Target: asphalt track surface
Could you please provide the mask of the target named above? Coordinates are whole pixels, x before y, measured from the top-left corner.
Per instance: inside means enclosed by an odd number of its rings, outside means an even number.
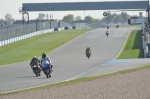
[[[128,35],[133,28],[134,27],[128,27],[126,28],[121,27],[117,28],[110,28],[109,31],[109,36],[107,37],[105,33],[107,29],[103,28],[104,29],[96,29],[88,32],[73,40],[57,49],[48,55],[51,59],[54,66],[53,69],[54,70],[51,78],[46,78],[46,77],[42,71],[40,78],[35,76],[30,68],[29,63],[30,61],[12,64],[0,67],[0,92],[5,92],[17,90],[34,87],[54,83],[61,82],[69,80],[74,79],[90,76],[103,74],[117,71],[136,67],[148,64],[150,64],[149,59],[115,59],[119,54],[122,49],[125,42],[128,36]],[[85,55],[85,50],[88,45],[91,48],[92,52],[90,59],[88,59]]]

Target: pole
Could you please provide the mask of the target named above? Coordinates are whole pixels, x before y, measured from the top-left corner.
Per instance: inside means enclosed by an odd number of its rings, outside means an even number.
[[[148,23],[150,29],[150,9],[149,11],[150,5],[150,1],[148,0],[148,10],[147,8],[148,14]]]
[[[85,29],[85,9],[84,11],[84,25],[83,25]]]
[[[84,11],[84,21],[85,19],[85,9]]]
[[[50,30],[51,28],[51,18],[49,22],[50,26]]]

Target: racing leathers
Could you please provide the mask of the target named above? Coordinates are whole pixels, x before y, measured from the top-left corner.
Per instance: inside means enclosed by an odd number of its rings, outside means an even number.
[[[54,66],[52,66],[50,58],[46,56],[45,58],[41,57],[40,61],[41,65],[41,68],[44,69],[45,67],[45,63],[46,65],[48,60],[49,64],[49,69],[52,70],[52,67]]]
[[[31,69],[34,65],[39,65],[40,61],[38,58],[33,58],[30,62]]]

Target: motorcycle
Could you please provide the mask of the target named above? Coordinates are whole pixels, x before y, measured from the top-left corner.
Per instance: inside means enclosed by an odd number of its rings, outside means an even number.
[[[116,28],[120,27],[118,26],[120,25],[116,25]]]
[[[42,66],[43,71],[47,78],[50,78],[51,77],[52,69],[52,67],[51,69],[52,65],[51,66],[51,68],[49,63],[46,63],[44,66],[43,68]]]
[[[89,59],[91,55],[91,51],[89,50],[87,51],[86,52],[86,57],[88,57],[88,59]]]
[[[40,64],[36,65],[33,65],[32,67],[33,71],[37,77],[40,76],[41,76],[40,73],[41,72],[40,68]]]
[[[110,32],[106,32],[106,36],[108,37],[109,33]]]

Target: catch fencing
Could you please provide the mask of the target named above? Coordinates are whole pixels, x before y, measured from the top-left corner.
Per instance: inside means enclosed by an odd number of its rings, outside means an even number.
[[[51,29],[55,28],[59,28],[69,26],[71,26],[71,24],[61,21],[53,20],[47,20],[45,21],[36,21],[31,23],[25,24],[21,24],[17,25],[13,24],[14,25],[8,25],[10,26],[6,25],[2,26],[1,24],[0,29],[0,40],[1,42],[7,40],[17,37],[24,35],[25,35],[38,31]]]

